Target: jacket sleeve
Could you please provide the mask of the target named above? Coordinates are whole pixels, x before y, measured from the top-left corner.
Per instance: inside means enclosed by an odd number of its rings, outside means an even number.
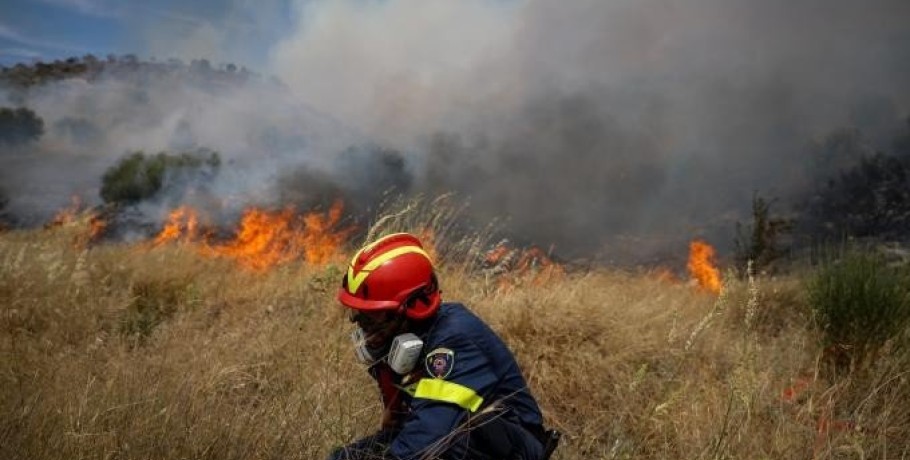
[[[475,412],[484,404],[484,396],[491,394],[498,380],[489,360],[478,346],[462,338],[441,342],[439,347],[429,351],[425,361],[431,361],[435,350],[452,351],[452,362],[446,375],[433,378],[434,372],[428,368],[427,372],[430,377],[419,380],[414,391],[410,414],[405,421],[400,432],[392,442],[389,452],[397,458],[408,460],[439,454],[451,446],[458,436],[457,427],[465,419],[467,414]],[[426,367],[433,364],[423,363]]]

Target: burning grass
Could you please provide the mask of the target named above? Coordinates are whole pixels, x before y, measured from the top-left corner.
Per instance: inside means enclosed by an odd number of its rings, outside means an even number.
[[[202,255],[210,257],[223,257],[235,260],[243,267],[259,272],[296,260],[302,260],[312,265],[323,265],[339,258],[342,247],[352,232],[353,228],[342,228],[339,224],[344,209],[342,201],[336,201],[327,212],[312,211],[300,215],[290,208],[279,211],[271,211],[252,207],[245,211],[232,239],[225,241],[216,241],[211,228],[203,229],[198,212],[188,206],[181,206],[171,212],[163,228],[150,244],[153,248],[177,242],[194,244]]]
[[[4,364],[0,370],[0,459],[95,458],[279,458],[320,459],[333,447],[375,429],[380,417],[373,384],[352,357],[347,336],[350,327],[333,298],[342,267],[332,263],[316,267],[296,260],[254,275],[227,258],[205,256],[193,245],[165,245],[151,252],[114,244],[74,249],[73,237],[86,231],[83,224],[38,231],[0,233],[0,355]],[[896,341],[883,350],[874,366],[846,375],[829,375],[824,367],[825,350],[812,326],[801,278],[728,280],[719,296],[707,296],[683,283],[670,283],[653,275],[601,270],[573,271],[535,283],[529,282],[499,290],[497,278],[451,262],[443,265],[441,278],[447,299],[464,301],[498,330],[516,353],[549,423],[566,433],[556,459],[623,458],[900,458],[910,455],[910,388],[906,374],[910,353]],[[437,250],[465,247],[448,239],[445,225],[434,226]]]
[[[722,287],[722,281],[720,273],[715,260],[715,252],[714,248],[704,241],[696,240],[690,243],[690,252],[687,267],[692,277],[697,283],[699,287],[716,295],[720,294]]]

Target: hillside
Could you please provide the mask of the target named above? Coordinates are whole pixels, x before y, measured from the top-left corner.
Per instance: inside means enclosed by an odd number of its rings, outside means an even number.
[[[523,243],[556,247],[559,254],[622,266],[678,263],[678,249],[694,238],[708,239],[741,267],[750,256],[763,269],[777,259],[812,250],[816,245],[855,239],[906,245],[910,226],[910,118],[889,100],[871,100],[852,108],[877,122],[852,121],[846,126],[830,125],[813,137],[792,138],[793,155],[766,179],[739,182],[728,176],[723,162],[709,161],[674,148],[658,156],[640,133],[627,133],[589,104],[573,98],[527,102],[534,117],[513,120],[522,129],[499,145],[453,129],[422,133],[418,140],[403,146],[388,145],[307,106],[280,82],[232,64],[212,64],[205,60],[144,61],[130,55],[101,59],[91,56],[0,69],[0,224],[13,227],[39,227],[76,196],[89,206],[117,204],[116,215],[108,218],[111,238],[133,235],[149,236],[164,226],[168,214],[185,205],[212,214],[221,228],[231,227],[248,207],[282,208],[292,206],[303,212],[326,207],[340,198],[358,224],[371,221],[388,195],[431,196],[452,192],[473,204],[467,216],[476,225],[499,221],[510,237]],[[183,167],[158,166],[154,189],[123,201],[110,192],[109,176],[121,185],[137,178],[118,173],[135,158],[182,158],[202,152],[218,154],[219,168],[202,174]],[[752,166],[740,168],[744,173],[772,170],[775,162],[757,154]],[[770,240],[781,243],[760,254]],[[591,135],[591,142],[574,143]]]
[[[189,152],[216,152],[224,164],[218,177],[160,177],[158,181],[172,186],[167,191],[144,201],[126,211],[143,226],[158,226],[172,209],[193,202],[185,193],[189,190],[205,190],[204,195],[218,194],[220,201],[230,196],[231,212],[240,213],[248,204],[284,206],[304,201],[310,191],[320,189],[315,180],[300,180],[312,176],[336,189],[334,175],[321,172],[335,162],[349,161],[340,153],[361,143],[353,130],[325,114],[318,113],[294,97],[280,82],[232,65],[213,66],[206,60],[157,62],[139,60],[129,55],[101,60],[88,56],[50,63],[37,63],[0,69],[0,214],[4,224],[17,227],[40,227],[76,195],[90,207],[107,203],[103,181],[105,173],[122,161],[140,155],[179,155]]]
[[[244,67],[229,63],[216,67],[206,59],[192,60],[188,65],[178,59],[169,59],[163,62],[152,60],[141,60],[133,55],[110,55],[102,59],[90,54],[80,57],[76,57],[50,62],[37,62],[29,65],[21,63],[9,67],[0,65],[0,87],[12,88],[17,91],[24,91],[68,79],[79,79],[91,82],[95,82],[105,78],[140,81],[162,78],[179,79],[195,79],[211,88],[220,86],[241,85],[251,82],[264,81],[262,76]],[[281,85],[273,78],[272,83]]]

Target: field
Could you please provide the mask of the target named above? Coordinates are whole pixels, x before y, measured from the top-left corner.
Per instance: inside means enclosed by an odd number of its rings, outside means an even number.
[[[267,271],[250,271],[227,259],[201,255],[189,242],[154,247],[111,243],[91,246],[79,243],[90,222],[79,219],[50,229],[0,232],[0,459],[322,459],[334,447],[370,432],[378,426],[380,409],[374,384],[354,360],[348,338],[351,327],[333,298],[345,259],[318,266],[292,262]],[[597,269],[520,275],[492,275],[451,262],[440,267],[445,299],[465,302],[496,329],[515,352],[549,424],[565,433],[555,459],[711,459],[910,458],[910,354],[899,340],[888,341],[869,358],[838,365],[838,347],[827,346],[810,307],[806,286],[811,270],[782,277],[726,278],[719,297],[656,272]]]

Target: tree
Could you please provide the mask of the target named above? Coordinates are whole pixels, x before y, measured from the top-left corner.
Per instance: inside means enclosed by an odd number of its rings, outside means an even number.
[[[189,152],[174,155],[163,152],[153,155],[147,155],[142,152],[135,152],[122,159],[106,171],[102,178],[101,197],[106,203],[133,204],[154,197],[161,192],[168,189],[182,188],[194,181],[205,181],[213,178],[220,166],[221,160],[217,152],[205,149]]]
[[[0,188],[0,232],[9,226],[11,216],[7,213],[6,208],[9,202],[9,201],[5,192],[4,189]]]
[[[0,144],[13,145],[19,145],[34,141],[40,138],[44,132],[44,121],[39,117],[32,110],[22,107],[16,109],[0,107]]]
[[[772,217],[770,213],[772,201],[767,201],[755,192],[752,202],[752,223],[748,227],[737,222],[737,235],[735,239],[735,256],[737,267],[741,274],[745,275],[748,264],[751,260],[753,271],[758,272],[768,269],[774,262],[786,253],[780,246],[780,240],[783,235],[791,231],[793,227],[792,222],[788,219]]]
[[[860,159],[859,163],[828,183],[809,203],[810,230],[817,239],[851,237],[862,238],[871,237],[895,240],[906,240],[910,234],[910,167],[897,157],[881,153]]]

